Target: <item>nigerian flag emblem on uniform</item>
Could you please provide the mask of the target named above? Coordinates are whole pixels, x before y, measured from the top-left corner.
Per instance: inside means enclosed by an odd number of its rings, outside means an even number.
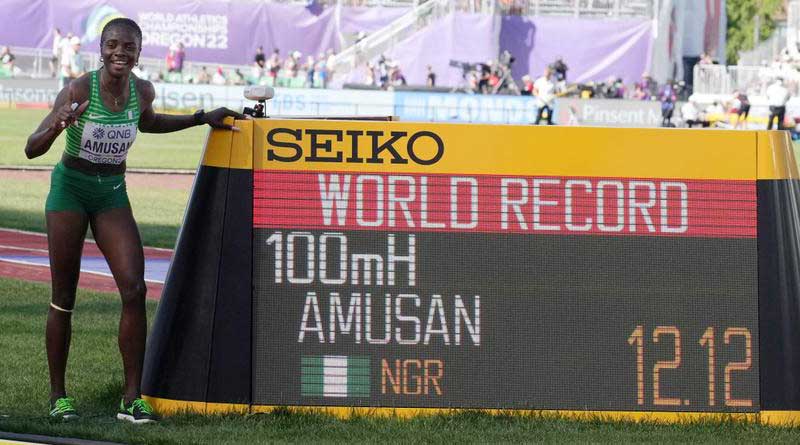
[[[323,356],[305,356],[301,358],[301,395],[305,397],[370,397],[370,374],[369,357],[363,357],[325,355]]]

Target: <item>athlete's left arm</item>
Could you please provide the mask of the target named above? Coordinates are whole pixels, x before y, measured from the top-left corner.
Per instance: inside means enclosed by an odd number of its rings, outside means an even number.
[[[248,119],[246,116],[223,107],[206,113],[197,121],[194,115],[176,115],[155,113],[152,105],[155,99],[155,90],[151,82],[137,79],[137,87],[141,103],[141,111],[139,123],[139,130],[145,133],[166,133],[178,131],[198,125],[207,124],[214,128],[238,131],[237,127],[224,123],[224,117],[233,117],[240,120]]]

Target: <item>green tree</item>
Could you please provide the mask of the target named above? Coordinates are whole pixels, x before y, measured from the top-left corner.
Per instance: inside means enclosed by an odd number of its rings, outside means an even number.
[[[727,0],[726,10],[727,14],[727,40],[726,55],[728,63],[735,64],[738,60],[738,52],[754,49],[754,35],[756,16],[758,16],[760,40],[765,40],[769,38],[775,29],[775,16],[782,12],[783,0]]]

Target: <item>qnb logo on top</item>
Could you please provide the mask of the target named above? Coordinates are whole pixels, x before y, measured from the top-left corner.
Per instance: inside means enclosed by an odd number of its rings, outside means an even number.
[[[267,133],[267,161],[294,162],[298,161],[326,163],[406,164],[433,165],[441,160],[445,151],[445,144],[440,136],[430,131],[419,131],[411,133],[405,131],[357,130],[306,129],[274,128]]]
[[[120,164],[126,157],[128,152],[136,137],[136,124],[109,125],[92,122],[87,122],[84,127],[81,139],[81,144],[80,157],[96,163],[105,163]]]

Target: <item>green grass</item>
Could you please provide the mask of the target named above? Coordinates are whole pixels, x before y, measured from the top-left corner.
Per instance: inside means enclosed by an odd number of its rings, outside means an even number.
[[[799,443],[800,429],[767,427],[754,424],[733,422],[665,425],[606,422],[581,422],[536,416],[492,415],[474,412],[423,417],[412,419],[358,417],[348,420],[341,420],[318,414],[300,414],[283,411],[271,414],[214,416],[183,415],[168,418],[156,425],[133,426],[113,419],[122,389],[122,370],[116,340],[120,304],[117,295],[79,291],[74,315],[72,344],[67,375],[68,393],[76,398],[82,417],[79,421],[64,424],[50,421],[47,415],[47,398],[49,389],[43,334],[49,298],[49,286],[0,278],[0,349],[4,358],[0,381],[0,431],[133,443],[163,444],[182,443],[297,443],[320,442],[345,443],[508,443],[531,442],[566,443],[607,443],[630,442],[690,443],[705,442],[732,443]],[[156,303],[148,300],[149,320],[153,319]]]
[[[137,221],[144,245],[148,246],[173,248],[188,199],[188,190],[176,190],[153,187],[138,186],[128,188],[129,197]],[[44,205],[49,187],[49,180],[25,180],[5,178],[0,171],[0,193],[3,197],[0,201],[0,227],[11,228],[40,232],[45,232]]]
[[[208,129],[204,126],[191,128],[180,132],[165,134],[148,134],[140,133],[128,156],[128,167],[133,168],[185,169],[196,170]],[[47,110],[30,110],[0,109],[0,165],[29,166],[53,166],[60,158],[64,149],[65,134],[63,133],[54,143],[47,154],[29,161],[23,152],[28,136],[32,133],[47,114]]]

